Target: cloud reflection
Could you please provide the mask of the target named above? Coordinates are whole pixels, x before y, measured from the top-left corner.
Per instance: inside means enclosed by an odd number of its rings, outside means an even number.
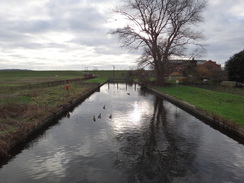
[[[151,106],[149,102],[147,101],[134,101],[133,103],[128,106],[125,106],[129,104],[124,104],[126,109],[127,110],[121,111],[114,111],[117,113],[113,114],[113,124],[112,126],[116,134],[117,133],[122,133],[128,130],[128,129],[132,130],[134,129],[138,130],[143,126],[144,120],[146,117],[150,115],[152,111],[149,110]]]

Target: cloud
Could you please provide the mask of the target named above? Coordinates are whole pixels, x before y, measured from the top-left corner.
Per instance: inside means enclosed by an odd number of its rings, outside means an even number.
[[[80,63],[79,69],[88,65],[91,67],[94,65],[110,65],[111,61],[105,61],[111,59],[111,57],[115,58],[119,55],[126,54],[126,50],[121,51],[118,43],[116,39],[111,37],[108,33],[109,30],[106,26],[106,22],[109,17],[110,7],[114,2],[103,0],[105,1],[65,0],[57,0],[33,1],[25,0],[21,1],[13,0],[6,2],[0,2],[1,7],[5,10],[0,13],[0,43],[1,53],[0,68],[53,69],[63,69],[67,68],[72,69],[77,69]]]
[[[121,49],[118,40],[108,33],[111,29],[121,25],[123,23],[115,20],[111,10],[121,1],[117,0],[43,0],[39,1],[33,0],[10,0],[6,1],[0,1],[1,10],[0,15],[0,69],[14,68],[21,69],[34,69],[38,70],[55,69],[84,69],[85,67],[103,69],[107,68],[111,69],[113,65],[126,69],[132,66],[136,67],[136,61],[140,53],[133,53],[126,49]],[[244,16],[242,8],[244,4],[243,0],[227,0],[223,2],[222,0],[211,0],[204,15],[205,19],[205,23],[201,25],[200,29],[205,33],[206,39],[204,43],[207,47],[207,53],[202,59],[211,59],[223,64],[229,57],[243,49],[244,35]]]
[[[233,54],[238,52],[243,49],[244,36],[243,31],[244,33],[244,16],[243,12],[240,7],[244,7],[244,2],[241,0],[234,1],[228,0],[224,1],[218,0],[210,0],[208,6],[207,10],[204,14],[205,19],[205,23],[201,27],[204,31],[206,38],[205,43],[207,46],[207,55],[205,55],[207,58],[218,61],[220,64],[224,64]]]

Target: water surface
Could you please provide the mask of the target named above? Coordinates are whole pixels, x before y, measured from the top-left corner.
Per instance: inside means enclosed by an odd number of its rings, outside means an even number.
[[[140,89],[138,85],[114,84],[106,84],[97,92],[92,95],[70,113],[69,117],[64,117],[33,141],[29,142],[22,151],[0,168],[0,182],[13,183],[44,183],[54,182],[67,183],[104,183],[113,182],[117,183],[136,182],[156,182],[171,183],[185,182],[189,183],[212,182],[242,182],[244,178],[244,149],[243,145],[207,125],[193,116],[176,107],[176,106],[149,93]],[[101,119],[97,117],[101,113]]]

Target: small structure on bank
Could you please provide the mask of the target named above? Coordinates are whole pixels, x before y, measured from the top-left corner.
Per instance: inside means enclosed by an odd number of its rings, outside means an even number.
[[[179,80],[177,81],[182,81],[186,78],[184,77],[183,76],[180,72],[174,72],[169,75],[169,79],[170,81],[174,81]]]

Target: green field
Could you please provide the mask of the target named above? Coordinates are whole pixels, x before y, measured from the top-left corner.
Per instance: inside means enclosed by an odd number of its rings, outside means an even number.
[[[91,73],[101,78],[107,78],[105,79],[112,78],[126,78],[128,75],[128,70],[100,70],[100,71],[98,70],[96,71],[87,71],[85,72]]]
[[[100,78],[104,78],[106,79],[111,77],[124,78],[128,76],[128,71],[126,70],[114,70],[116,71],[110,70],[106,70],[102,71],[0,71],[0,84],[3,85],[17,85],[25,83],[31,83],[44,82],[61,80],[65,80],[77,78],[83,78],[85,73],[91,73],[99,77]]]
[[[179,85],[180,86],[164,87],[158,87],[157,90],[158,90],[182,100],[194,105],[199,108],[204,110],[210,113],[221,117],[225,119],[229,120],[242,126],[244,126],[244,96],[230,94],[219,92],[211,91],[209,90],[192,87]]]
[[[61,80],[65,80],[77,78],[82,78],[84,74],[84,72],[80,71],[0,71],[0,84],[3,85],[18,85],[26,83],[33,83],[44,82]]]
[[[87,83],[100,83],[100,84],[105,82],[108,80],[106,78],[102,78],[99,77],[91,79],[84,81]]]

